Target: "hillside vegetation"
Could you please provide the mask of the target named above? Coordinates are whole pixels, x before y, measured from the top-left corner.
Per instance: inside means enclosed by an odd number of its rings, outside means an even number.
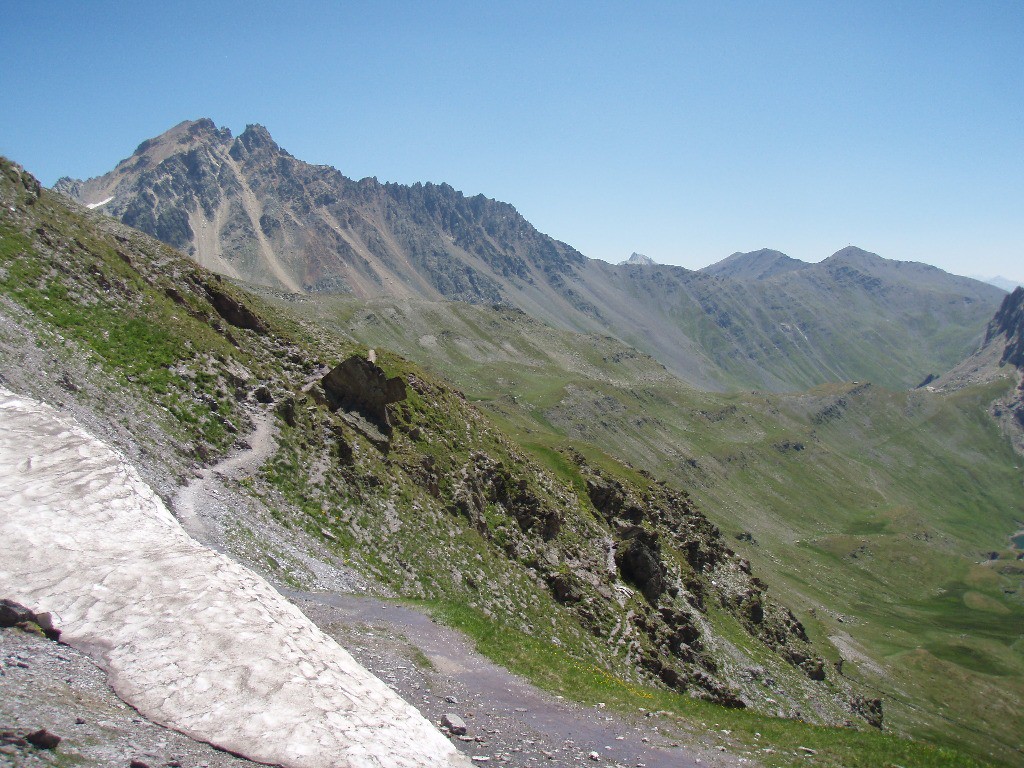
[[[278,418],[278,451],[244,492],[268,517],[238,518],[229,547],[279,583],[303,586],[311,575],[281,551],[280,536],[300,541],[369,575],[394,594],[419,600],[476,637],[483,649],[541,684],[587,701],[670,709],[696,724],[724,724],[741,744],[759,734],[779,749],[758,756],[766,765],[975,765],[961,753],[876,733],[880,715],[903,731],[1013,764],[1021,697],[1020,602],[1002,562],[975,569],[976,550],[1009,533],[1018,508],[1019,474],[983,409],[1002,384],[945,397],[883,393],[869,387],[836,386],[795,398],[702,394],[676,384],[657,363],[601,338],[582,341],[503,310],[468,309],[460,322],[498,322],[492,334],[515,346],[542,332],[532,367],[520,367],[514,396],[497,380],[479,405],[414,361],[378,349],[379,367],[358,363],[404,382],[406,395],[381,413],[320,385],[321,376],[342,359],[365,360],[366,343],[346,334],[290,317],[125,225],[73,206],[6,161],[0,175],[0,374],[12,385],[78,411],[130,455],[163,493],[242,437],[254,403],[272,401]],[[852,653],[844,665],[825,635],[849,631]],[[444,323],[434,321],[438,343],[425,361],[449,358]],[[948,697],[954,680],[973,694],[959,710]],[[564,367],[553,361],[577,348],[577,365]],[[909,460],[923,470],[914,478],[898,470]],[[798,743],[818,750],[812,758],[793,754]],[[873,674],[869,662],[889,666],[886,674]],[[803,721],[844,725],[817,729]],[[469,340],[487,348],[487,333]],[[873,690],[885,692],[881,712]]]
[[[1011,399],[1020,376],[1014,367],[985,364],[986,375],[946,391],[890,391],[868,382],[827,385],[796,395],[705,393],[679,384],[656,361],[605,338],[562,333],[509,310],[463,305],[366,302],[323,298],[316,303],[321,324],[344,329],[368,345],[385,345],[452,378],[473,400],[543,460],[575,447],[598,462],[608,453],[685,488],[731,540],[731,546],[764,571],[835,661],[843,660],[843,673],[877,691],[886,701],[886,722],[905,732],[943,743],[965,745],[1014,763],[1019,760],[1020,703],[1024,700],[1024,596],[1020,585],[1024,570],[1008,540],[1024,519],[1021,462],[988,412],[996,398]],[[1012,351],[1018,336],[1003,329],[988,335]],[[313,316],[308,299],[300,312]]]

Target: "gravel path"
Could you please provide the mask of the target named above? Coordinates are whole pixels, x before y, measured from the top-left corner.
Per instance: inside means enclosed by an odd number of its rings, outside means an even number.
[[[436,723],[448,712],[463,718],[469,732],[462,738],[452,737],[457,746],[468,755],[506,766],[592,765],[597,766],[645,766],[653,768],[754,765],[754,760],[725,753],[687,732],[670,715],[638,713],[632,720],[596,707],[584,707],[545,693],[478,654],[463,635],[440,625],[421,612],[371,597],[281,590],[319,626],[338,640],[363,664]]]
[[[276,443],[273,432],[274,422],[273,412],[267,408],[252,414],[254,429],[237,448],[215,465],[200,470],[197,476],[176,493],[173,503],[173,510],[181,525],[196,540],[219,551],[224,551],[220,540],[222,532],[212,525],[204,513],[216,505],[216,498],[222,493],[221,480],[238,479],[255,474],[261,465],[274,454]]]

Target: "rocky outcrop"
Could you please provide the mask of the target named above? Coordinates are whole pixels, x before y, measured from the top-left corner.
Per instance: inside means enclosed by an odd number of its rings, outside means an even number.
[[[644,604],[631,603],[635,626],[646,636],[639,663],[664,682],[681,690],[700,690],[702,696],[726,705],[741,706],[747,702],[710,652],[716,641],[706,618],[710,600],[735,617],[744,629],[813,682],[831,686],[837,683],[829,665],[816,654],[800,621],[786,608],[767,595],[767,585],[752,575],[750,564],[727,546],[719,529],[696,510],[684,494],[647,476],[645,486],[629,485],[588,464],[579,453],[569,453],[581,471],[591,503],[609,527],[615,540],[614,559],[618,576],[644,596]]]
[[[1000,363],[1014,366],[1019,369],[1024,368],[1024,287],[1018,286],[1012,293],[1008,294],[986,330],[985,345],[991,344],[999,337],[1004,337],[999,342],[1005,344]]]
[[[406,396],[406,385],[401,377],[388,377],[380,367],[360,355],[353,355],[335,367],[321,379],[320,386],[323,397],[332,410],[344,409],[357,412],[377,427],[386,435],[391,434],[391,427],[386,406],[404,400]]]
[[[880,730],[883,726],[883,704],[881,699],[877,698],[869,698],[858,696],[851,699],[851,706],[854,712],[859,715],[870,725]]]
[[[242,302],[232,296],[221,287],[216,284],[220,279],[215,277],[215,280],[203,285],[211,304],[218,314],[229,324],[236,327],[253,331],[263,336],[267,331],[264,321],[254,312]]]
[[[15,627],[40,633],[52,640],[59,640],[62,631],[54,627],[52,617],[49,612],[37,613],[14,601],[7,599],[0,599],[0,628],[8,628]]]

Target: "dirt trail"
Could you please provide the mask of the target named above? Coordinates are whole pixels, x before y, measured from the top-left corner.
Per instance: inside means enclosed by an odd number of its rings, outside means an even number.
[[[255,474],[261,465],[272,456],[276,448],[273,412],[268,409],[252,414],[254,429],[244,440],[241,445],[216,464],[200,470],[199,475],[178,491],[173,502],[173,510],[179,521],[189,534],[198,541],[219,551],[223,550],[218,533],[201,512],[211,508],[210,500],[220,494],[220,480],[237,480]]]
[[[461,716],[468,726],[467,740],[456,740],[457,746],[469,756],[485,757],[502,765],[525,767],[543,765],[645,766],[649,768],[696,768],[706,766],[755,766],[755,761],[718,751],[682,730],[669,716],[647,716],[639,710],[633,719],[615,715],[602,708],[581,706],[544,692],[483,657],[462,634],[437,624],[420,611],[364,596],[280,590],[323,630],[336,638],[362,665],[376,674],[435,723],[447,712]]]

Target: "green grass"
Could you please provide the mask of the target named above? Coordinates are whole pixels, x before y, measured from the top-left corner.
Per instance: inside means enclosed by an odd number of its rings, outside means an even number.
[[[373,347],[386,343],[448,375],[494,419],[477,418],[446,388],[404,404],[403,426],[428,431],[430,444],[400,436],[386,458],[349,431],[360,452],[353,466],[339,468],[330,420],[320,415],[281,435],[281,448],[257,486],[284,525],[333,533],[339,551],[400,592],[430,598],[451,623],[472,635],[485,653],[548,688],[587,702],[670,710],[695,727],[719,723],[753,749],[757,733],[782,752],[757,754],[769,766],[832,760],[821,765],[973,765],[941,748],[953,744],[996,763],[1020,762],[1015,734],[1024,731],[1024,643],[1021,638],[1019,577],[977,564],[981,550],[998,549],[1024,516],[1017,461],[984,410],[1002,384],[941,397],[833,385],[796,396],[700,393],[678,385],[656,363],[605,338],[558,333],[524,317],[489,317],[482,308],[462,308],[459,339],[441,336],[446,318],[430,315],[439,342],[431,348],[400,321],[354,330],[358,340]],[[886,734],[829,729],[727,710],[629,681],[629,669],[554,603],[549,592],[526,574],[531,552],[510,564],[517,537],[515,524],[492,505],[485,507],[482,532],[443,503],[474,449],[538,478],[544,467],[582,499],[586,492],[564,452],[570,446],[642,487],[645,469],[687,490],[727,535],[749,530],[758,543],[730,542],[771,585],[771,592],[793,607],[820,643],[832,632],[845,631],[888,671],[882,680],[850,663],[850,674],[885,696],[887,722],[900,732],[933,742],[933,746],[909,743]],[[52,237],[63,242],[57,258],[29,233],[0,229],[0,290],[36,315],[54,348],[63,338],[127,390],[166,409],[171,434],[223,448],[232,438],[222,422],[234,414],[230,368],[242,365],[282,388],[295,388],[306,374],[283,360],[288,343],[306,359],[341,359],[355,344],[304,330],[283,316],[274,319],[285,345],[218,328],[201,293],[185,292],[186,306],[171,301],[163,287],[188,285],[189,266],[173,280],[158,267],[145,276],[119,256],[112,239],[97,237],[85,221],[44,202],[37,213]],[[440,500],[431,500],[410,475],[427,455],[442,466]],[[562,554],[585,550],[594,522],[581,515],[561,537]],[[548,626],[564,648],[538,640],[526,626]],[[846,403],[835,420],[820,421],[813,416],[840,398]],[[416,367],[382,353],[388,372],[416,373]],[[530,465],[498,428],[507,428],[536,461]],[[389,530],[387,505],[402,506],[402,526]],[[820,750],[812,759],[781,754],[802,745]],[[741,641],[726,619],[718,617],[717,629]],[[631,461],[632,470],[615,466],[607,453]],[[318,482],[308,472],[319,463],[329,469]],[[459,570],[466,583],[455,587],[451,569]],[[418,565],[413,582],[402,562]],[[785,443],[802,443],[802,451],[779,449]],[[146,258],[172,259],[158,248]]]
[[[765,766],[813,765],[852,768],[876,768],[889,765],[922,768],[981,766],[985,764],[953,749],[932,746],[875,731],[815,726],[798,720],[767,717],[751,712],[724,708],[666,690],[620,680],[606,670],[553,645],[500,624],[459,603],[420,603],[435,619],[468,635],[481,653],[546,690],[590,706],[600,703],[628,715],[637,716],[645,712],[664,712],[683,729],[710,734],[736,752],[751,753]],[[814,755],[798,751],[800,746],[816,750]],[[771,745],[773,752],[762,751],[764,745]],[[726,739],[722,730],[731,731]]]
[[[476,318],[474,331],[461,316],[488,314],[486,308],[424,310],[439,341],[450,327],[449,341],[427,349],[418,342],[418,326],[354,324],[353,335],[369,345],[387,344],[452,379],[544,467],[571,481],[562,451],[573,446],[599,465],[605,451],[685,488],[727,535],[748,531],[758,543],[732,543],[825,645],[830,634],[848,632],[873,660],[888,670],[883,680],[848,663],[849,674],[879,690],[886,702],[886,722],[899,732],[966,750],[987,760],[1009,764],[1020,762],[1018,733],[1024,731],[1024,614],[1020,580],[1006,568],[976,565],[987,550],[1002,550],[1024,516],[1021,463],[988,415],[986,406],[1009,386],[1003,381],[946,395],[829,384],[799,395],[698,393],[662,375],[647,357],[602,366],[599,361],[617,357],[610,342],[565,334],[522,321],[493,325]],[[475,362],[458,351],[454,338],[484,350]],[[501,345],[507,340],[517,349],[542,350],[516,357]],[[814,415],[837,402],[834,418],[821,420]],[[357,302],[348,303],[349,318],[360,316]],[[779,449],[786,444],[803,444],[803,451]]]

